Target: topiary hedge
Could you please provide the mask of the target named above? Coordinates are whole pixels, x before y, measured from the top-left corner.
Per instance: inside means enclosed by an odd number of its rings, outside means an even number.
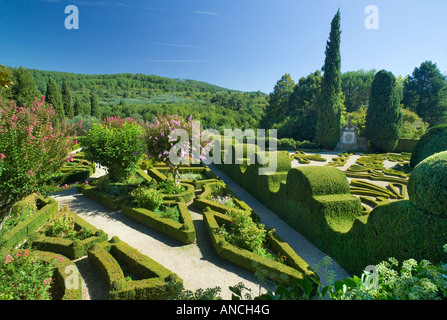
[[[447,151],[438,153],[427,158],[418,164],[411,174],[408,185],[408,191],[410,198],[416,207],[424,211],[447,218]]]
[[[174,283],[183,283],[182,279],[172,272],[158,263],[122,241],[117,237],[113,237],[110,241],[95,245],[92,249],[88,251],[88,258],[91,264],[96,267],[106,280],[109,285],[109,296],[111,300],[163,300],[170,296],[175,295],[175,291],[177,287]],[[128,279],[133,276],[133,280]]]
[[[419,163],[428,157],[434,154],[447,150],[447,124],[443,124],[434,127],[427,131],[421,138],[417,143],[414,149],[411,157],[410,164],[412,167],[416,167]]]

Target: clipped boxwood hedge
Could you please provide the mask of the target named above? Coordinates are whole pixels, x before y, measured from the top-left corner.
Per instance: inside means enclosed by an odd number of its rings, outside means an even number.
[[[178,202],[172,203],[173,206],[177,206],[179,210],[182,223],[177,222],[171,219],[163,217],[156,213],[144,208],[139,208],[134,204],[130,202],[127,202],[121,205],[122,213],[128,217],[148,227],[158,231],[182,242],[188,244],[195,242],[196,236],[195,228],[188,209],[184,202]],[[165,205],[170,202],[164,202]]]
[[[419,163],[428,157],[435,154],[443,151],[447,151],[447,124],[443,124],[434,127],[428,130],[421,138],[417,143],[412,153],[410,164],[412,167],[416,167]]]
[[[281,277],[281,273],[287,275],[286,284],[294,284],[297,280],[301,280],[305,277],[315,275],[306,262],[298,256],[294,250],[285,242],[279,236],[275,235],[266,240],[274,250],[287,257],[286,264],[281,263],[259,255],[244,249],[239,248],[225,241],[224,237],[218,233],[220,226],[226,223],[231,223],[231,218],[226,215],[216,212],[208,208],[204,210],[204,220],[210,235],[214,247],[219,256],[248,270],[255,272],[260,269],[264,269],[268,271],[268,278],[278,281]]]
[[[115,196],[103,191],[99,190],[99,188],[88,184],[78,185],[78,190],[86,197],[103,205],[108,208],[112,210],[118,210],[121,208],[121,204],[126,200],[130,199],[130,196]]]
[[[447,218],[447,150],[428,157],[418,164],[411,174],[408,185],[408,190],[410,199],[416,207],[424,211]]]
[[[62,255],[51,252],[44,251],[40,251],[36,250],[35,252],[39,259],[47,263],[55,264],[55,269],[53,274],[58,290],[62,292],[62,297],[53,297],[53,299],[58,300],[82,300],[82,279],[78,269],[73,261]],[[77,279],[79,280],[75,283],[72,282]]]
[[[94,244],[108,240],[108,235],[103,231],[96,228],[72,212],[69,212],[69,216],[74,219],[75,226],[75,230],[85,229],[90,233],[94,235],[83,240],[73,240],[61,238],[49,237],[44,234],[48,231],[49,225],[47,224],[37,231],[37,233],[31,236],[32,247],[42,251],[48,251],[61,254],[71,259],[76,259],[86,255],[89,248],[91,248]]]
[[[49,197],[45,199],[41,197],[39,197],[36,199],[39,210],[27,219],[23,221],[16,226],[5,234],[3,236],[4,243],[3,244],[3,248],[7,249],[11,249],[15,247],[24,241],[38,229],[49,220],[49,218],[53,216],[57,213],[58,209],[58,205],[57,201]]]
[[[178,194],[162,194],[165,201],[183,201],[187,203],[191,202],[194,199],[195,195],[195,189],[194,185],[186,183],[180,183],[180,185],[186,188],[186,190]]]
[[[96,245],[88,251],[88,258],[91,264],[98,269],[109,285],[109,296],[111,300],[163,300],[177,292],[174,292],[176,286],[172,283],[183,283],[182,279],[172,272],[158,263],[122,241],[118,237],[114,237],[108,242],[104,242]],[[135,280],[127,281],[122,268],[123,266],[140,280]]]

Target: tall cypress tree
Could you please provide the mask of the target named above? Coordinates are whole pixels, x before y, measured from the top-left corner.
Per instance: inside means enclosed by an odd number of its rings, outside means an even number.
[[[83,114],[83,109],[79,96],[76,96],[75,101],[74,108],[74,112],[75,116],[80,115],[78,114]]]
[[[22,107],[26,104],[29,105],[33,102],[36,97],[40,99],[40,94],[39,90],[38,90],[31,71],[22,67],[15,70],[13,74],[15,78],[14,84],[16,84],[12,87],[11,94],[12,100],[16,101],[18,106]]]
[[[334,149],[339,139],[341,124],[341,116],[343,107],[343,103],[341,83],[341,75],[340,34],[341,36],[340,23],[341,17],[340,10],[338,10],[332,21],[329,39],[326,46],[326,55],[324,65],[322,69],[324,73],[321,87],[321,91],[317,99],[317,103],[318,121],[316,130],[318,143],[324,148],[329,149]]]
[[[62,87],[62,98],[64,111],[68,118],[72,119],[74,116],[74,112],[71,94],[70,89],[68,85],[68,81],[64,79]]]
[[[94,118],[100,119],[101,116],[99,106],[98,96],[96,92],[92,91],[90,96],[91,108],[91,116],[96,117]]]
[[[373,149],[380,152],[391,152],[396,148],[402,123],[402,113],[400,105],[400,98],[396,84],[396,79],[392,73],[381,69],[376,75],[371,86],[371,91],[368,110],[367,111],[365,129],[365,136],[370,142]]]
[[[47,86],[46,99],[46,103],[47,102],[53,105],[53,109],[55,110],[61,120],[65,118],[65,114],[62,102],[61,95],[60,91],[55,81],[51,78],[50,77]]]

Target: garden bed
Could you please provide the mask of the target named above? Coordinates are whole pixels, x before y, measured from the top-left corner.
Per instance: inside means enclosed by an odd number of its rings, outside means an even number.
[[[162,217],[160,214],[144,208],[139,208],[136,204],[129,202],[125,202],[121,207],[123,214],[132,219],[150,228],[160,232],[180,241],[186,244],[195,243],[196,237],[195,229],[188,208],[184,202],[178,202],[172,203],[172,205],[177,207],[180,214],[180,223],[169,218]],[[164,204],[171,204],[171,202],[164,202]]]
[[[257,254],[245,249],[240,248],[227,242],[220,232],[222,226],[231,223],[231,218],[225,215],[208,208],[204,210],[204,220],[208,230],[214,247],[219,256],[248,270],[255,272],[261,269],[268,270],[268,278],[277,281],[281,281],[287,284],[293,284],[296,280],[300,280],[311,275],[315,275],[306,262],[301,258],[297,254],[287,243],[282,240],[274,233],[266,238],[266,242],[272,251],[276,252],[285,259],[284,263],[278,262],[266,257]]]
[[[71,212],[68,212],[68,216],[74,221],[74,230],[77,232],[82,231],[85,236],[86,237],[71,239],[64,237],[52,237],[47,235],[51,227],[50,223],[48,223],[38,230],[35,235],[31,236],[31,240],[33,247],[39,250],[53,252],[61,254],[71,259],[76,259],[86,255],[88,250],[96,243],[102,242],[108,240],[108,235],[103,231],[96,228],[77,215]]]
[[[155,261],[144,255],[124,242],[120,241],[118,237],[113,237],[110,241],[95,245],[92,249],[88,251],[88,258],[92,265],[97,268],[104,277],[109,285],[109,295],[111,300],[162,300],[174,294],[173,290],[175,282],[180,283],[184,282],[178,276]]]

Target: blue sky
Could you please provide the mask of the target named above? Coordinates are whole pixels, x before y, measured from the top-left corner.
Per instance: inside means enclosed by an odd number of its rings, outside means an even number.
[[[435,62],[443,73],[447,72],[447,1],[443,0],[308,0],[81,0],[0,0],[0,37],[1,41],[0,64],[11,66],[89,74],[133,73],[153,74],[173,78],[200,80],[235,90],[271,92],[277,80],[285,73],[290,73],[295,81],[322,67],[326,42],[330,31],[330,22],[340,7],[342,36],[341,42],[342,72],[362,69],[386,69],[397,75],[408,75],[426,59]],[[365,9],[369,5],[376,5],[379,10],[379,30],[369,30],[364,27]],[[76,5],[79,10],[79,30],[67,30],[63,24],[67,16],[64,11],[67,5]]]

